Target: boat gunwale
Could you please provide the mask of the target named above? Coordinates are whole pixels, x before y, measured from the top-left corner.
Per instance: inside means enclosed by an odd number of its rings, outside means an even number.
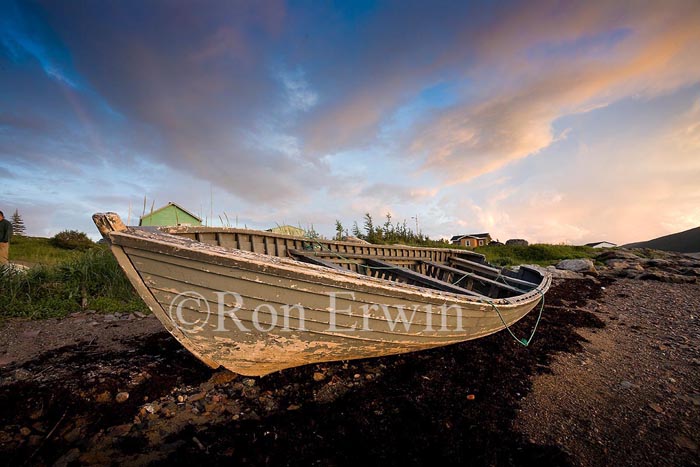
[[[486,304],[507,307],[521,306],[523,302],[531,302],[544,296],[551,283],[551,274],[532,270],[542,277],[537,287],[524,294],[503,298],[478,299],[465,295],[397,282],[361,274],[350,270],[330,270],[325,267],[303,262],[289,257],[276,256],[206,243],[186,237],[165,232],[161,229],[145,229],[128,227],[124,230],[109,232],[110,241],[118,245],[141,249],[145,248],[134,245],[128,240],[143,241],[156,244],[169,250],[167,254],[188,259],[202,259],[192,257],[204,253],[210,262],[223,266],[233,266],[256,273],[255,268],[272,268],[306,276],[307,282],[318,283],[313,278],[341,283],[349,289],[357,289],[357,286],[364,286],[370,289],[383,288],[392,295],[409,295],[403,298],[443,301],[447,300],[461,304],[478,305]],[[264,233],[268,236],[304,240],[298,237],[241,229],[208,228],[212,232],[233,231],[257,234]],[[385,247],[441,251],[447,251],[463,255],[464,250],[422,247],[369,245],[360,245],[375,248]],[[184,228],[191,233],[190,227],[180,228],[176,230],[182,233]],[[360,244],[350,242],[341,242],[355,247]]]
[[[468,250],[453,248],[427,247],[396,244],[375,244],[369,243],[337,240],[315,239],[259,230],[227,227],[191,226],[167,226],[165,227],[156,227],[154,230],[170,235],[178,236],[177,233],[235,233],[301,241],[324,243],[347,246],[371,248],[388,248],[410,250],[421,250],[445,252],[445,251],[457,254],[464,254],[485,259],[485,255]],[[130,229],[140,229],[140,227],[127,227]]]

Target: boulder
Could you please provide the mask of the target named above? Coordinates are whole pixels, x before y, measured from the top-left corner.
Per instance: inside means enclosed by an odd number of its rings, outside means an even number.
[[[700,261],[691,259],[680,259],[676,261],[676,264],[681,267],[694,268],[700,268]]]
[[[0,265],[0,275],[25,274],[30,268],[22,264],[14,263],[8,263],[4,265]]]
[[[625,260],[632,260],[637,261],[641,258],[639,256],[628,250],[620,249],[615,249],[613,250],[605,251],[597,256],[596,260],[603,262],[614,259]]]
[[[567,270],[563,270],[557,269],[553,266],[544,267],[537,265],[522,265],[538,271],[542,273],[546,272],[551,274],[553,278],[558,279],[581,279],[586,278],[581,274]]]
[[[640,275],[640,270],[638,269],[620,269],[616,270],[612,270],[612,275],[617,277],[624,278],[628,278],[633,279]]]
[[[666,259],[658,259],[654,258],[656,259],[650,259],[646,261],[646,266],[650,267],[663,268],[667,268],[675,266],[674,262]]]
[[[592,260],[585,258],[587,259],[569,259],[560,261],[556,266],[557,269],[571,271],[579,273],[588,273],[597,274],[597,271]]]
[[[610,259],[605,261],[605,265],[609,268],[615,270],[627,270],[629,269],[638,271],[642,271],[645,269],[638,263],[640,262],[629,261],[621,259]]]
[[[676,283],[697,283],[697,277],[680,275],[678,274],[673,274],[657,271],[653,272],[644,272],[636,276],[636,279],[641,280],[646,280],[663,282]]]
[[[617,258],[613,259],[605,260],[605,264],[608,268],[616,270],[621,270],[630,268],[630,264],[629,262],[622,259],[618,259]]]

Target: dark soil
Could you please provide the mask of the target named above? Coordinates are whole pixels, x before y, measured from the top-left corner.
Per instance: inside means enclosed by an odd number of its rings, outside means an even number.
[[[153,319],[131,320],[101,321],[90,330],[109,329],[110,340],[96,338],[75,344],[75,336],[81,336],[90,323],[84,316],[74,316],[63,321],[77,320],[70,344],[61,347],[55,342],[36,356],[29,349],[22,353],[0,340],[0,349],[6,348],[5,366],[0,369],[0,451],[4,463],[48,465],[120,464],[189,465],[209,464],[278,465],[530,465],[589,465],[586,449],[574,449],[564,440],[542,435],[549,427],[537,431],[535,421],[540,413],[552,428],[564,417],[555,403],[537,397],[538,380],[555,377],[561,357],[584,354],[597,334],[604,340],[614,310],[599,307],[608,300],[623,300],[628,280],[587,280],[558,281],[549,293],[538,332],[529,347],[523,347],[505,332],[457,345],[398,356],[294,368],[256,379],[206,368],[163,331],[153,331]],[[674,445],[678,452],[673,460],[698,465],[696,435],[687,433]],[[31,333],[31,323],[9,321],[4,324],[4,334],[15,336]],[[528,336],[538,315],[535,311],[513,328],[517,336]],[[581,430],[594,430],[596,424],[586,417],[586,403],[579,404]],[[700,296],[698,285],[663,284],[674,288]],[[692,360],[685,378],[698,383]],[[697,408],[691,404],[690,424],[698,421]],[[129,393],[125,402],[116,402],[117,393]],[[656,445],[638,447],[653,454]],[[618,439],[617,444],[631,443],[631,439]],[[51,330],[41,329],[35,340]]]

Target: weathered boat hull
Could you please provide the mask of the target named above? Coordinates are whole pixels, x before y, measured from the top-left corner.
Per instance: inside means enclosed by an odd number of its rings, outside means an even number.
[[[240,374],[257,376],[305,364],[383,356],[447,345],[488,335],[516,322],[536,307],[552,280],[544,275],[533,290],[514,297],[488,299],[389,281],[351,271],[336,270],[287,258],[219,246],[190,238],[193,232],[186,229],[170,231],[175,235],[125,228],[115,215],[95,215],[95,222],[108,240],[119,263],[148,306],[170,332],[188,349],[211,367],[223,366]],[[335,242],[325,242],[328,249],[380,248],[379,257],[406,257],[406,265],[412,261],[424,268],[448,254],[463,254],[454,250],[412,249],[404,247],[350,246]],[[302,240],[289,237],[238,231],[263,236],[262,246],[276,242],[275,252],[291,250]],[[354,253],[343,251],[336,260],[341,263]],[[377,268],[376,275],[393,272]],[[417,261],[411,255],[423,257],[423,261]]]

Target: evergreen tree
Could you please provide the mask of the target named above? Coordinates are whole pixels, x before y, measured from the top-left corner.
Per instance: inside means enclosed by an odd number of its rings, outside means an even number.
[[[392,217],[390,212],[386,212],[386,221],[384,224],[384,237],[387,238],[392,234],[394,233],[394,229],[392,224],[391,221]]]
[[[19,236],[25,236],[26,228],[22,218],[17,209],[16,209],[11,219],[13,234]]]
[[[374,227],[373,220],[370,214],[371,213],[366,213],[365,216],[364,222],[364,226],[367,238],[369,239],[369,238],[373,237],[374,231]]]
[[[343,234],[343,229],[344,231],[342,224],[340,220],[336,220],[336,233],[335,240],[342,240]]]
[[[362,238],[362,235],[358,225],[357,221],[354,221],[352,229],[352,235],[357,238]]]

